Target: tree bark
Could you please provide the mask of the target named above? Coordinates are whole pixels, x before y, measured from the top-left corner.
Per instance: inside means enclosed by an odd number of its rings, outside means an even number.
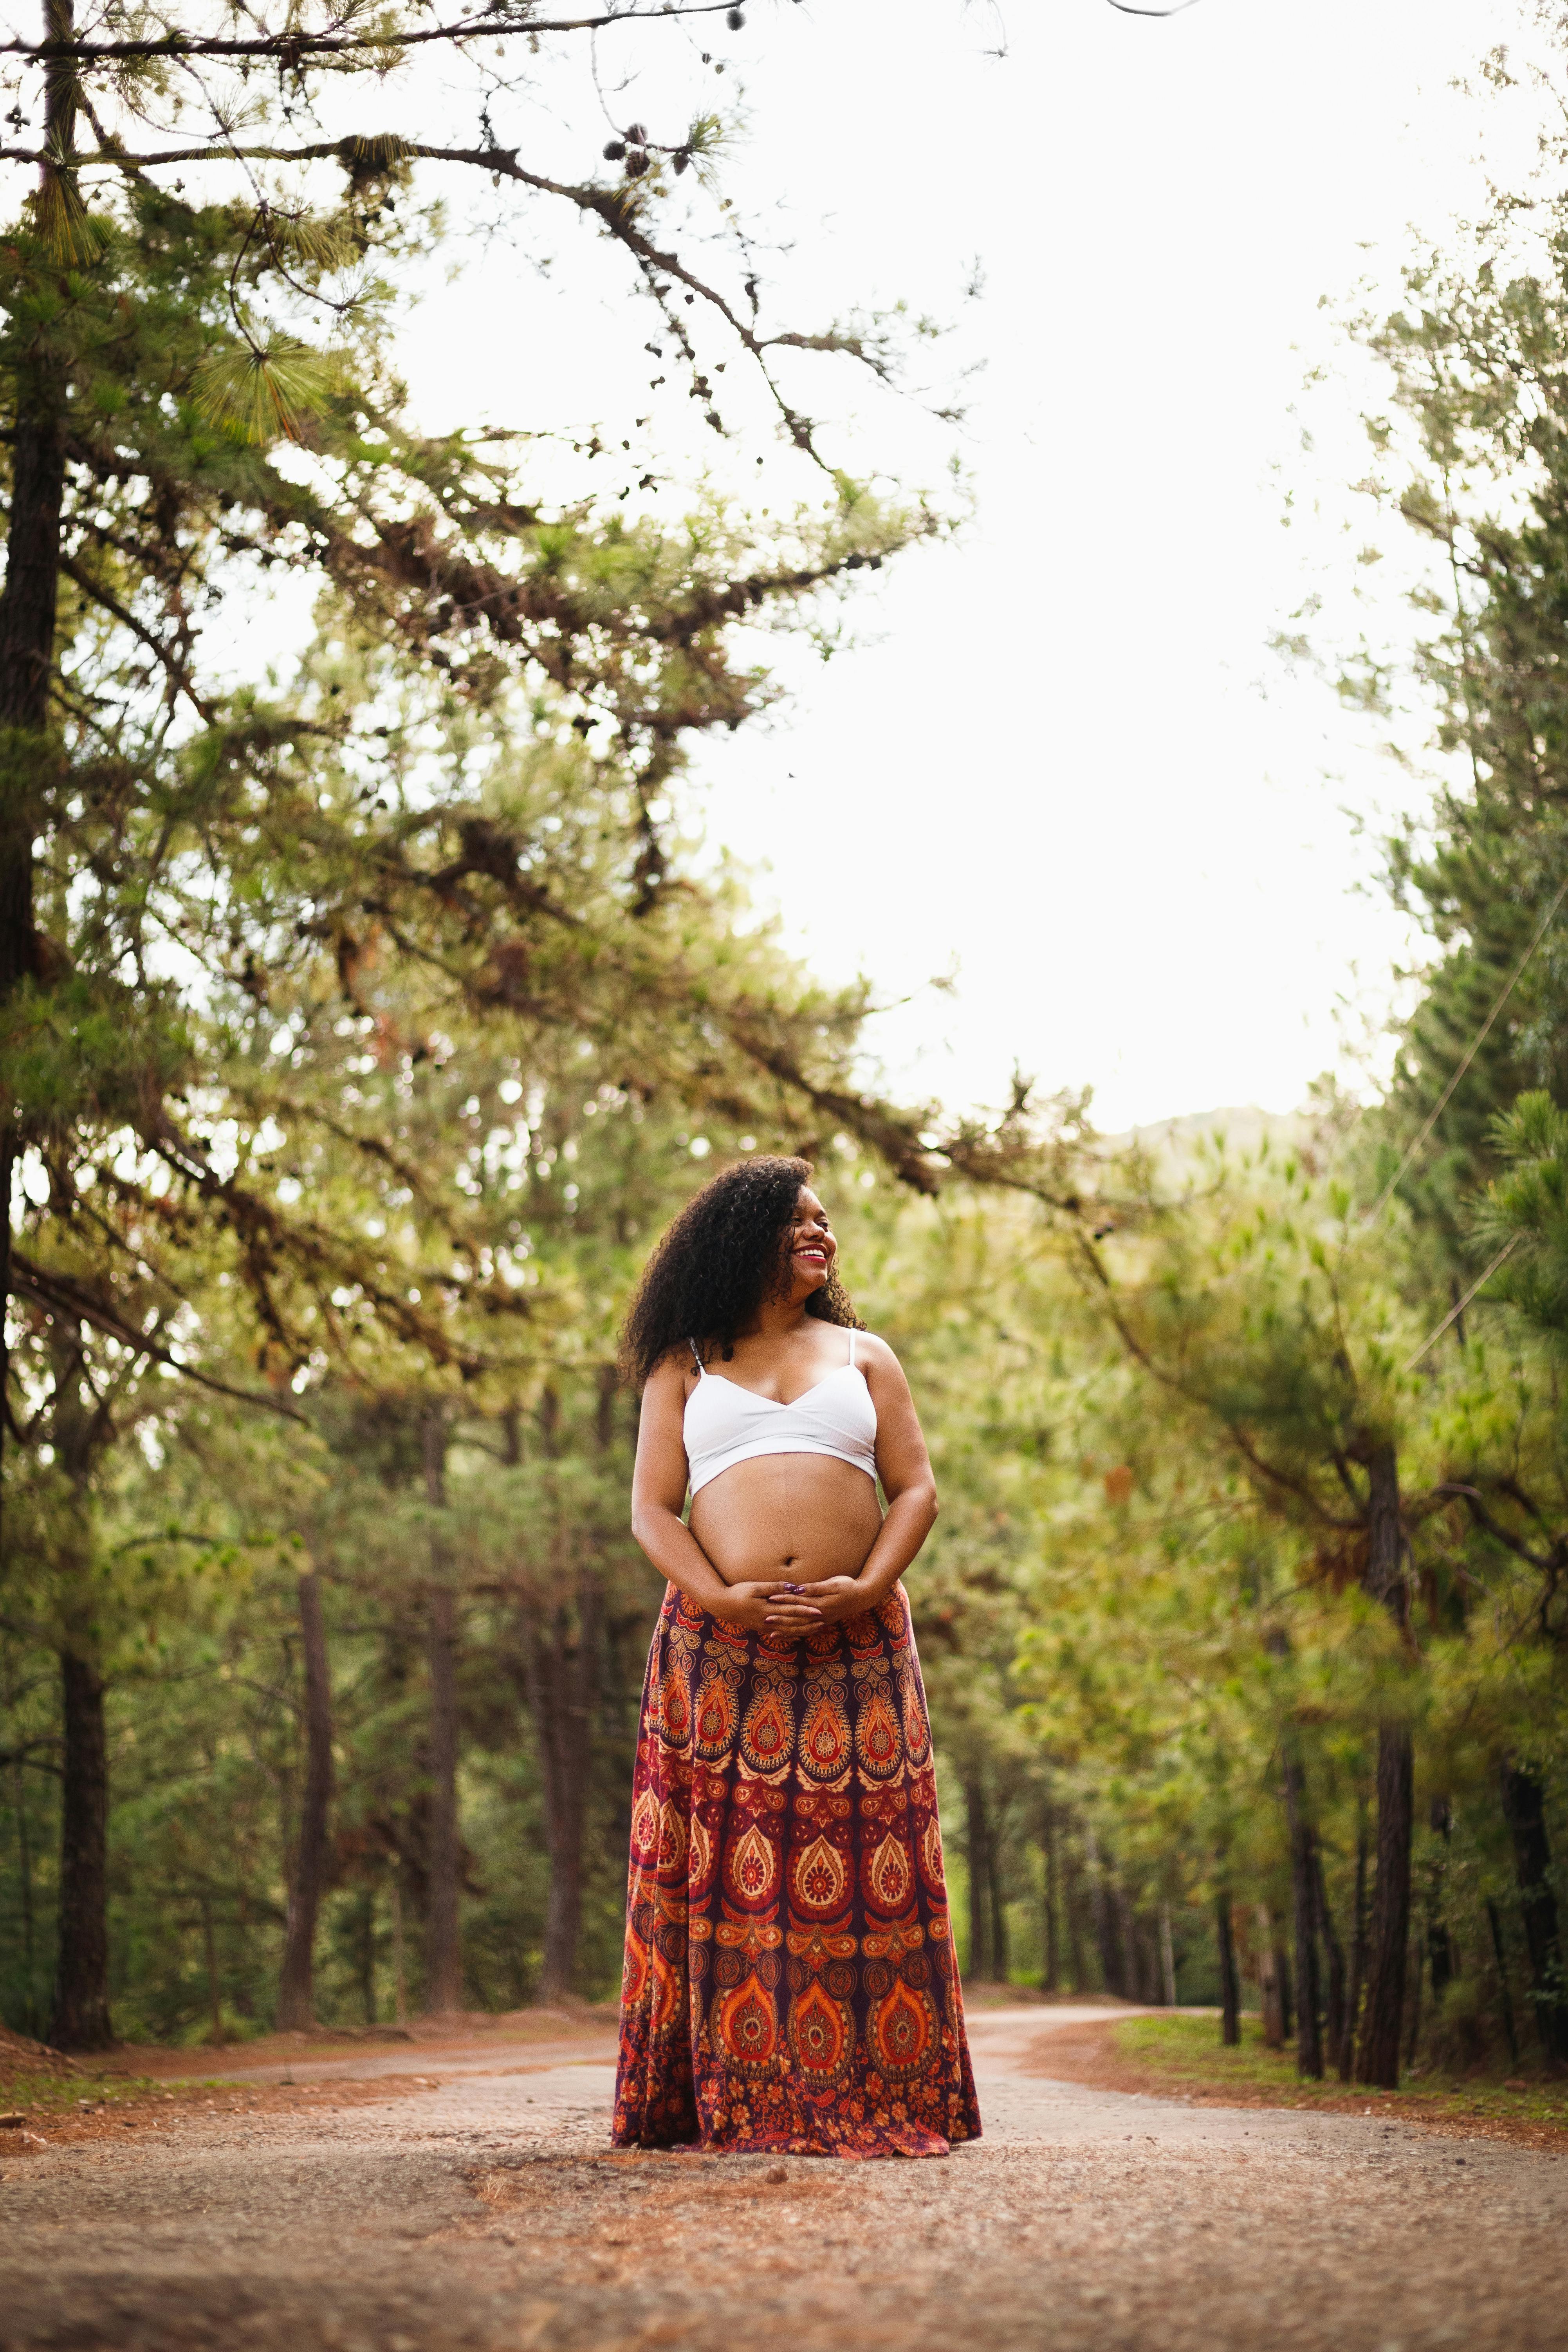
[[[1378,1732],[1376,1875],[1370,1943],[1370,1976],[1357,2071],[1361,2083],[1395,2089],[1398,2083],[1410,1917],[1410,1868],[1413,1818],[1413,1748],[1410,1732],[1404,1724],[1385,1721]]]
[[[56,631],[65,463],[66,369],[60,355],[47,347],[46,329],[18,375],[18,402],[12,440],[12,480],[5,583],[0,592],[0,737],[10,737],[2,752],[4,788],[0,793],[0,1001],[36,966],[33,870],[34,807],[40,777],[27,763],[37,759],[48,723]],[[70,62],[60,58],[46,66],[43,147],[53,157],[68,155],[74,144],[76,83]],[[74,33],[74,0],[44,0],[47,38],[68,43]],[[49,203],[73,177],[47,161],[39,169],[40,228]]]
[[[1068,1963],[1074,1992],[1080,1994],[1089,1989],[1089,1979],[1084,1939],[1084,1904],[1081,1869],[1076,1850],[1069,1846],[1064,1858],[1063,1871]]]
[[[1093,1932],[1099,1954],[1104,1990],[1120,1996],[1125,1993],[1126,1975],[1109,1870],[1100,1852],[1093,1830],[1088,1832],[1087,1847]]]
[[[993,1956],[990,1950],[988,1901],[990,1880],[989,1824],[984,1780],[976,1769],[964,1781],[968,1851],[970,1948],[970,1978],[976,1982],[989,1979],[994,1973]]]
[[[1222,2044],[1229,2048],[1239,2044],[1240,1990],[1229,1888],[1222,1887],[1214,1899],[1221,1995],[1222,2024]]]
[[[1283,1759],[1283,1773],[1290,1847],[1297,2016],[1297,2073],[1303,2079],[1321,2079],[1324,2070],[1318,1941],[1317,1839],[1309,1810],[1305,1771],[1293,1735],[1288,1732]]]
[[[1435,2011],[1441,2011],[1444,1992],[1456,1973],[1454,1940],[1447,1922],[1446,1904],[1447,1858],[1453,1821],[1448,1797],[1437,1794],[1431,1799],[1429,1819],[1432,1832],[1443,1841],[1434,1855],[1427,1879],[1426,1898],[1426,1945]]]
[[[107,1877],[108,1772],[103,1679],[94,1664],[68,1650],[60,1655],[62,1706],[62,1799],[57,1971],[49,2041],[63,2050],[95,2050],[112,2046],[108,1988]]]
[[[1281,1968],[1283,1956],[1277,1946],[1271,1916],[1266,1906],[1258,1905],[1256,1916],[1258,1933],[1258,1973],[1264,2041],[1268,2048],[1281,2049],[1286,2036]]]
[[[320,1580],[312,1570],[298,1579],[298,1604],[302,1641],[307,1754],[304,1790],[292,1881],[289,1889],[285,1946],[279,1984],[277,2023],[281,2031],[305,2031],[313,2024],[313,1951],[320,1906],[326,1888],[330,1864],[330,1817],[333,1789],[332,1722],[330,1668]]]
[[[1291,2038],[1294,2023],[1294,2008],[1292,1978],[1289,1951],[1283,1936],[1281,1917],[1271,1910],[1270,1918],[1282,2039],[1288,2041]]]
[[[1358,1796],[1352,1952],[1344,2024],[1338,2062],[1339,2078],[1348,2084],[1353,2077],[1363,1992],[1365,1981],[1367,1952],[1367,1923],[1366,1885],[1369,1853],[1368,1826],[1364,1797]]]
[[[1485,1903],[1497,1969],[1500,2003],[1511,2063],[1518,2064],[1519,2048],[1502,1925],[1497,1903],[1489,1897]]]
[[[200,1903],[209,2004],[209,2028],[207,2039],[211,2046],[221,2047],[226,2040],[223,2014],[221,1979],[217,1958],[216,1935],[210,1890],[203,1889]]]
[[[585,1565],[578,1577],[575,1615],[563,1607],[553,1612],[547,1640],[531,1622],[523,1626],[529,1694],[538,1736],[550,1873],[542,1967],[537,1996],[542,2002],[557,2001],[574,1988],[581,1931],[584,1860],[593,1734],[602,1684],[604,1601],[601,1580],[593,1568]]]
[[[375,1895],[374,1885],[368,1885],[363,1889],[360,1909],[360,1989],[364,2024],[374,2026],[377,2021],[375,1977]]]
[[[1357,2068],[1358,2079],[1365,2084],[1397,2088],[1410,1923],[1414,1782],[1412,1738],[1406,1723],[1387,1718],[1380,1725],[1377,1774],[1377,1865],[1371,1937],[1369,1985]],[[1391,1443],[1374,1447],[1369,1457],[1368,1558],[1363,1583],[1369,1595],[1383,1604],[1403,1633],[1408,1628],[1408,1591],[1404,1573],[1404,1540],[1396,1452]]]
[[[1407,2069],[1414,2064],[1418,2045],[1422,2016],[1422,1999],[1424,1978],[1420,1948],[1417,1942],[1414,1970],[1407,1971],[1408,1988],[1408,2023],[1405,2040],[1405,2064]]]
[[[394,1986],[394,2020],[400,2026],[407,2021],[406,1975],[403,1894],[401,1873],[402,1864],[398,1863],[395,1866],[390,1885],[390,1900]]]
[[[1555,2061],[1568,2060],[1568,2016],[1557,1906],[1551,1880],[1552,1861],[1545,1818],[1543,1784],[1534,1769],[1505,1760],[1500,1772],[1503,1810],[1512,1842],[1521,1916],[1531,1969],[1531,2000],[1543,2050]]]
[[[1121,1958],[1121,1979],[1120,1989],[1125,1997],[1143,2003],[1149,2000],[1149,1990],[1146,1939],[1142,1934],[1126,1885],[1119,1875],[1112,1874],[1111,1892],[1115,1926]]]
[[[1168,1902],[1161,1901],[1158,1921],[1161,1969],[1161,1990],[1163,2004],[1170,2008],[1176,2006],[1175,1969],[1170,1907]]]
[[[18,1754],[13,1760],[14,1811],[16,1823],[19,1872],[19,1888],[25,1985],[24,2030],[30,2035],[41,2033],[45,2027],[39,2016],[35,1963],[35,1926],[32,1853],[26,1778],[22,1759]]]
[[[993,1824],[987,1851],[987,1887],[990,1918],[990,1945],[993,1979],[1005,1984],[1009,1974],[1009,1959],[1003,1879],[1001,1842]]]
[[[1314,1839],[1314,1883],[1318,1922],[1328,1960],[1327,2016],[1324,2060],[1346,2080],[1352,2064],[1347,2046],[1349,2036],[1345,1955],[1328,1898],[1321,1843]]]
[[[1042,1809],[1043,1900],[1043,1990],[1055,1993],[1060,1986],[1059,1912],[1059,1837],[1055,1808],[1047,1799]]]
[[[429,1695],[429,1801],[427,1832],[427,1874],[425,1932],[425,2014],[444,2016],[462,2006],[463,1971],[459,1918],[460,1850],[458,1805],[458,1717],[456,1667],[457,1609],[449,1558],[438,1528],[432,1530],[426,1623],[426,1656]],[[426,1500],[437,1512],[446,1509],[445,1470],[447,1431],[443,1406],[434,1402],[426,1408],[422,1430]]]
[[[66,375],[60,357],[47,347],[47,325],[38,330],[30,362],[17,372],[5,575],[0,593],[0,1005],[37,969],[34,861],[39,790],[45,776],[56,629],[65,464]],[[18,1137],[9,1118],[0,1138],[0,1466],[4,1457],[9,1373],[5,1332],[10,1289],[11,1205]],[[46,66],[43,149],[50,156],[68,156],[73,150],[77,82],[68,60],[52,60]],[[68,42],[74,36],[73,0],[45,0],[44,23],[47,39]],[[48,161],[40,167],[39,212],[42,226],[48,197],[74,178]]]

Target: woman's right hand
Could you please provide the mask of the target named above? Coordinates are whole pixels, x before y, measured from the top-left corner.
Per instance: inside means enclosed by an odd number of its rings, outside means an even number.
[[[785,1581],[740,1581],[727,1587],[722,1603],[713,1606],[710,1612],[752,1633],[798,1637],[821,1628],[822,1612],[805,1597],[805,1589]]]

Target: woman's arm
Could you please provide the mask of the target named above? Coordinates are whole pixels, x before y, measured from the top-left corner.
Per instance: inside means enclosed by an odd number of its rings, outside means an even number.
[[[754,1632],[805,1633],[822,1623],[821,1612],[796,1597],[796,1589],[783,1581],[724,1582],[680,1517],[689,1475],[682,1429],[687,1384],[679,1362],[670,1358],[654,1370],[643,1392],[633,1486],[632,1534],[653,1566],[701,1609]]]
[[[938,1514],[938,1497],[925,1441],[905,1375],[892,1349],[883,1340],[866,1333],[857,1337],[857,1351],[879,1416],[876,1452],[879,1478],[889,1504],[879,1532],[857,1577],[827,1579],[809,1588],[825,1622],[835,1622],[876,1606],[917,1556]]]

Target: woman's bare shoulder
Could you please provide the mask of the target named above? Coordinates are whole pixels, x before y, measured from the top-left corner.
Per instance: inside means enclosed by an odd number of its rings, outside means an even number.
[[[695,1367],[688,1354],[684,1360],[680,1352],[673,1350],[663,1358],[649,1375],[643,1392],[645,1404],[651,1402],[656,1406],[683,1403],[689,1384],[689,1374],[695,1375]]]
[[[879,1335],[861,1328],[856,1332],[855,1340],[856,1359],[870,1367],[902,1371],[900,1360],[889,1343]]]

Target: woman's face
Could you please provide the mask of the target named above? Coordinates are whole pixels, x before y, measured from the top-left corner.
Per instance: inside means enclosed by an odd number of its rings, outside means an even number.
[[[796,1304],[825,1286],[831,1276],[837,1248],[826,1213],[815,1192],[807,1186],[801,1187],[785,1236],[785,1278],[788,1294]]]

